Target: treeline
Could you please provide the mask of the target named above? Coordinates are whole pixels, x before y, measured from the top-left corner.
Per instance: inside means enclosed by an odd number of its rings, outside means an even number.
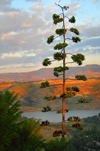
[[[73,147],[74,145],[74,150],[77,151],[81,151],[79,150],[84,151],[82,150],[87,151],[90,149],[90,151],[92,151],[92,149],[95,149],[96,151],[100,151],[100,127],[98,130],[97,126],[100,125],[100,114],[99,112],[98,116],[88,117],[89,118],[84,118],[84,122],[88,124],[89,123],[91,123],[91,126],[92,127],[90,127],[86,130],[82,130],[81,132],[77,131],[77,133],[74,133],[72,134],[73,136],[71,140],[72,142],[69,147],[68,147],[66,151],[70,151]],[[95,124],[95,126],[92,126],[93,125]]]
[[[97,124],[100,124],[100,112],[99,114],[95,116],[89,117],[83,119],[85,123],[86,122]]]

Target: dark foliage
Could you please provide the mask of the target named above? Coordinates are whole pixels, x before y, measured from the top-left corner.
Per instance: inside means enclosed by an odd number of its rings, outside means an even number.
[[[49,87],[49,82],[47,80],[46,82],[42,82],[41,85],[40,89],[41,88]]]
[[[41,121],[43,122],[39,125],[44,126],[45,126],[49,125],[49,121],[47,119],[46,121]]]
[[[74,77],[78,80],[81,80],[86,81],[88,79],[84,76],[86,75],[77,75]]]
[[[69,22],[74,23],[76,22],[75,17],[73,15],[70,20],[69,18]]]
[[[70,28],[70,31],[75,33],[75,34],[79,35],[79,31],[75,28]]]
[[[89,101],[83,98],[81,98],[77,100],[81,103],[89,103]]]
[[[53,137],[61,136],[59,135],[63,133],[62,132],[61,130],[58,131],[57,129],[55,132],[54,130]],[[66,132],[65,133],[66,135]]]
[[[47,58],[43,61],[42,65],[43,63],[43,66],[47,66],[51,64],[51,61],[49,61],[49,58]]]
[[[85,58],[84,55],[80,54],[75,54],[77,55],[72,55],[72,57],[71,57],[73,61],[78,63],[78,65],[82,65],[82,61],[86,59]]]
[[[49,106],[45,107],[42,108],[44,109],[40,111],[45,112],[52,110],[51,109],[51,107]]]
[[[51,35],[47,40],[48,45],[49,44],[52,43],[54,39],[54,35]]]
[[[56,29],[56,34],[60,35],[60,36],[64,34],[65,32],[66,34],[66,28],[64,32],[64,29],[60,28],[62,29]]]
[[[64,48],[69,45],[66,43],[60,43],[58,44],[53,48],[56,50],[58,49],[59,50]]]

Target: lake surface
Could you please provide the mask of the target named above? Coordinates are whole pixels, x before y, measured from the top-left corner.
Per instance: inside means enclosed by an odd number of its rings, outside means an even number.
[[[34,111],[36,112],[26,112],[21,115],[29,118],[35,118],[36,120],[41,119],[41,121],[43,121],[47,120],[52,123],[55,123],[62,122],[62,113],[58,114],[57,115],[56,111],[43,112],[39,111]],[[100,113],[100,109],[96,110],[71,110],[67,113],[65,113],[65,120],[66,120],[71,116],[78,116],[82,119],[83,118],[91,117],[95,115],[99,115],[97,114]]]

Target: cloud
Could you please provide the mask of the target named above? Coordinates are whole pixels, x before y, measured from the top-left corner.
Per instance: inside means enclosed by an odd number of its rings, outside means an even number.
[[[100,29],[100,24],[95,24],[95,26],[91,24],[93,23],[91,22],[86,22],[83,24],[79,24],[74,26],[75,28],[79,30],[80,34],[79,37],[81,38],[81,42],[75,43],[67,41],[69,42],[67,43],[70,43],[68,47],[67,46],[67,50],[71,50],[71,52],[74,52],[75,49],[79,49],[77,51],[77,53],[84,53],[86,55],[90,53],[100,53],[100,31],[99,33]],[[74,34],[73,33],[68,35],[68,33],[65,35],[70,38],[73,36],[77,36]]]
[[[0,7],[3,7],[11,5],[11,2],[14,0],[0,0]]]
[[[77,43],[73,43],[72,41],[72,44],[68,46],[67,50],[71,50],[72,53],[75,49],[77,49],[77,53],[86,53],[84,54],[93,53],[100,53],[100,45],[99,40],[100,42],[100,37],[96,37],[98,38],[86,38],[86,39],[82,41],[82,40],[81,38],[81,42]]]
[[[65,16],[75,16],[77,12],[81,6],[80,4],[70,3],[69,3],[66,5],[70,7],[69,8],[67,12],[66,11]]]
[[[39,11],[39,15],[40,14],[44,13],[45,8],[43,7],[45,6],[41,6],[41,2],[37,2],[31,6],[30,9],[34,12],[38,13]]]
[[[14,32],[18,32],[23,30],[24,28],[24,30],[30,27],[31,21],[33,26],[34,26],[34,22],[32,20],[33,18],[31,18],[29,13],[22,10],[21,10],[17,12],[11,12],[9,13],[7,12],[0,15],[1,24],[0,25],[0,33],[1,33],[5,34],[3,33]],[[34,17],[34,15],[32,16]],[[30,21],[30,25],[29,23]]]
[[[6,54],[8,53],[3,53],[1,57],[2,58],[12,58],[15,57],[13,58],[18,57],[22,58],[24,56],[28,56],[26,57],[32,56],[30,57],[35,56],[36,56],[36,53],[34,53],[34,50],[30,49],[32,50],[27,50],[13,53],[10,53]]]
[[[90,38],[88,37],[96,37],[100,36],[100,31],[99,33],[100,29],[100,24],[94,26],[93,27],[92,22],[88,22],[84,24],[80,24],[74,27],[76,28],[80,31],[80,35]]]
[[[17,34],[18,33],[6,33],[8,34],[3,34],[1,38],[3,40],[8,38]]]
[[[25,27],[32,27],[32,24],[28,24],[24,23],[20,26]]]
[[[41,2],[42,1],[38,1],[38,2],[34,0],[33,2],[34,2],[30,8],[30,12],[26,12],[25,10],[17,9],[19,10],[10,11],[13,9],[10,6],[12,1],[10,1],[7,5],[6,0],[4,4],[2,2],[2,6],[7,6],[8,11],[3,11],[0,15],[0,22],[1,20],[0,27],[0,67],[5,70],[1,70],[1,72],[6,71],[5,66],[10,73],[12,68],[14,72],[14,68],[21,72],[26,70],[23,68],[27,68],[27,71],[35,69],[43,68],[42,63],[45,58],[50,57],[51,60],[53,60],[53,54],[57,52],[57,51],[52,48],[58,43],[62,41],[62,38],[55,39],[53,43],[49,45],[46,41],[48,37],[52,35],[56,35],[55,30],[56,28],[60,28],[62,24],[60,23],[59,22],[58,26],[54,25],[52,20],[52,16],[56,7],[57,6],[44,7]],[[70,41],[68,41],[68,47],[66,48],[66,52],[83,53],[85,54],[94,53],[94,52],[99,53],[100,47],[99,40],[100,42],[100,33],[99,35],[100,28],[100,24],[93,26],[91,22],[84,22],[84,24],[72,25],[68,22],[66,21],[68,27],[71,26],[75,27],[75,28],[79,29],[80,34],[81,42],[77,44]],[[78,11],[81,6],[78,4],[73,3],[75,4],[70,4],[70,8],[67,13],[66,15],[71,16],[75,15]],[[62,61],[60,62],[55,61],[50,67],[57,65],[57,66],[61,65]],[[66,36],[71,37],[75,34],[67,32]]]
[[[40,16],[45,20],[46,20],[46,22],[51,20],[52,18],[53,10],[56,9],[56,6],[50,6],[46,7],[42,6],[42,2],[37,2],[31,6],[30,9],[31,10],[33,11],[33,14],[36,14]]]
[[[34,64],[32,63],[25,63],[27,64],[23,63],[25,64],[16,64],[8,65],[7,67],[5,66],[1,66],[0,69],[2,69],[9,68],[7,69],[14,68],[14,69],[17,68],[15,69],[22,68],[30,68],[34,67]]]
[[[0,0],[0,11],[3,12],[8,12],[15,11],[19,11],[21,9],[18,9],[11,7],[11,5],[13,1],[14,0]]]

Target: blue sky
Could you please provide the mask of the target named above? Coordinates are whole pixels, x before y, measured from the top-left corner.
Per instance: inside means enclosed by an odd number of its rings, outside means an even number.
[[[52,19],[52,14],[56,13],[60,14],[61,12],[60,8],[53,3],[58,3],[58,0],[52,0],[48,1],[44,0],[0,0],[0,73],[26,72],[33,71],[37,70],[41,68],[50,68],[62,65],[62,61],[58,62],[58,61],[53,62],[51,65],[46,67],[42,66],[42,63],[45,58],[49,58],[52,62],[53,58],[53,54],[61,51],[54,50],[53,48],[57,43],[62,42],[62,38],[56,39],[52,44],[48,45],[46,42],[48,37],[52,35],[56,36],[55,31],[56,28],[62,28],[62,23],[57,24],[59,25],[54,25]],[[74,15],[76,19],[76,23],[74,24],[69,23],[67,19],[65,22],[66,28],[74,27],[78,29],[80,33],[81,42],[77,44],[70,41],[65,41],[68,43],[68,47],[66,47],[66,53],[72,53],[74,54],[81,53],[85,56],[85,60],[82,65],[83,66],[90,64],[100,64],[100,7],[100,0],[70,0],[64,1],[66,0],[61,0],[59,4],[62,6],[69,6],[69,9],[65,13],[69,18]],[[70,38],[75,35],[68,32],[66,35],[66,38]],[[70,62],[72,57],[67,55],[66,62]],[[79,66],[75,63],[71,64],[68,64],[68,66]]]

